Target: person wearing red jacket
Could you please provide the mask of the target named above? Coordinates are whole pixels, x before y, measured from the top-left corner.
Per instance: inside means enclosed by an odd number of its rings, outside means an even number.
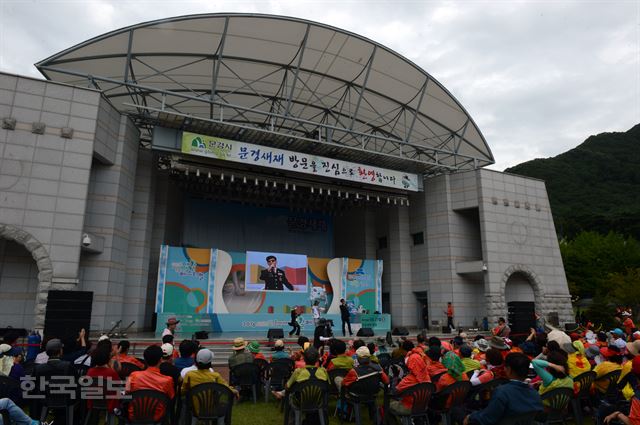
[[[356,352],[358,363],[359,365],[350,370],[341,382],[337,377],[335,381],[337,387],[345,386],[347,388],[358,380],[372,375],[373,374],[379,374],[381,382],[385,384],[389,384],[389,378],[379,365],[370,361],[371,354],[369,350],[365,345],[357,349]]]
[[[416,347],[408,353],[406,360],[406,364],[409,370],[409,374],[400,381],[396,387],[396,392],[401,393],[410,388],[418,384],[431,382],[427,366],[423,360],[424,352],[420,347]],[[393,416],[405,416],[410,414],[414,402],[413,397],[405,395],[401,400],[391,400],[389,407],[389,413]]]

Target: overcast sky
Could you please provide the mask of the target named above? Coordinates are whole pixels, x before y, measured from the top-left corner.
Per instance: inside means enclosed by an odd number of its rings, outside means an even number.
[[[640,0],[579,1],[264,1],[52,1],[0,0],[0,71],[41,77],[32,64],[84,40],[121,27],[145,21],[187,14],[219,12],[244,12],[278,14],[308,19],[350,30],[386,45],[412,60],[441,82],[456,97],[472,116],[487,140],[497,162],[491,168],[499,170],[533,158],[554,156],[578,145],[590,135],[608,131],[625,131],[640,121]]]

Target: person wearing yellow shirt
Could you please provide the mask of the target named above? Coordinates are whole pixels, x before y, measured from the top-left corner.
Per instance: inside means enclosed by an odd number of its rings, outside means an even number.
[[[317,366],[319,359],[319,355],[318,350],[314,347],[310,346],[303,352],[303,356],[305,363],[305,367],[295,369],[285,386],[285,390],[279,391],[272,391],[272,394],[278,399],[282,399],[284,396],[286,391],[290,390],[294,385],[294,384],[306,381],[314,377],[315,379],[328,382],[329,378],[328,374],[325,368]]]
[[[460,357],[464,366],[464,372],[466,373],[471,372],[482,369],[482,366],[480,362],[471,358],[472,352],[472,348],[468,345],[465,344],[460,347]],[[472,374],[468,374],[469,376]]]
[[[208,349],[202,349],[198,351],[196,358],[196,363],[197,369],[188,372],[185,376],[181,388],[183,394],[188,394],[188,391],[200,384],[207,383],[217,383],[228,387],[233,393],[236,398],[238,398],[239,394],[237,390],[229,386],[226,380],[218,373],[212,370],[213,353]]]
[[[594,368],[594,372],[596,372],[596,379],[593,386],[601,393],[605,393],[609,384],[607,380],[600,379],[607,374],[615,370],[621,370],[622,368],[621,364],[622,360],[622,356],[619,348],[615,346],[610,346],[601,348],[600,353],[605,360]]]
[[[547,360],[536,359],[532,360],[532,365],[536,373],[541,379],[541,384],[539,388],[539,394],[542,395],[552,390],[559,388],[568,388],[573,390],[573,380],[567,373],[566,357],[559,351],[552,351],[547,356]],[[546,400],[542,402],[546,407]]]
[[[585,348],[582,342],[578,340],[572,342],[571,347],[576,351],[569,354],[567,359],[568,373],[572,378],[574,378],[583,373],[591,371],[591,366],[587,358]]]

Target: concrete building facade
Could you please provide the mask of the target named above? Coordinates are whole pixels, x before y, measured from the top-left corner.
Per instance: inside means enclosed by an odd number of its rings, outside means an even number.
[[[0,326],[43,328],[49,290],[89,291],[93,294],[91,329],[103,331],[119,320],[140,330],[152,327],[160,244],[185,245],[185,197],[200,194],[203,180],[187,171],[193,166],[220,172],[216,197],[248,195],[221,186],[230,165],[202,161],[160,149],[150,141],[154,126],[183,129],[303,151],[377,165],[377,160],[403,171],[422,175],[422,191],[393,191],[320,179],[338,195],[330,207],[298,191],[296,208],[333,210],[333,256],[383,259],[383,312],[392,314],[393,326],[422,327],[422,304],[428,305],[429,327],[446,323],[444,311],[449,300],[456,306],[455,324],[469,328],[507,315],[508,302],[533,302],[538,313],[562,323],[572,321],[571,304],[544,182],[482,168],[494,161],[484,138],[462,106],[435,79],[393,51],[356,35],[315,23],[290,18],[217,14],[177,18],[142,24],[97,37],[36,64],[49,81],[0,73],[0,305]],[[238,175],[284,179],[292,177],[281,170],[234,168]],[[343,105],[319,118],[330,109],[321,101],[337,91],[344,84]],[[367,204],[339,196],[339,190],[366,193]],[[140,63],[156,54],[158,70],[173,56],[166,69],[152,72]],[[344,39],[356,46],[345,51],[319,47]],[[280,104],[261,110],[249,106],[264,98],[279,99]],[[286,91],[270,93],[281,84],[268,79],[283,71]],[[283,63],[266,63],[261,56],[270,48]],[[225,53],[211,54],[211,45],[225,46],[226,37],[233,38]],[[244,64],[229,73],[236,63],[222,63],[225,55]],[[401,109],[406,126],[392,124]],[[321,75],[313,92],[307,83]],[[298,183],[312,189],[316,182],[308,180]],[[183,58],[185,44],[195,50]],[[255,205],[269,206],[269,199],[260,199]],[[202,80],[213,84],[200,93]],[[174,165],[182,160],[179,180]],[[204,29],[196,35],[191,29],[196,24]],[[263,40],[265,46],[255,49],[256,40]],[[187,37],[184,43],[175,43],[176,37]],[[194,61],[202,47],[202,62]],[[362,52],[369,52],[369,59],[362,61]],[[358,76],[346,84],[348,74]],[[266,31],[263,38],[252,31]],[[134,59],[141,51],[146,59]],[[290,42],[298,36],[300,46]]]

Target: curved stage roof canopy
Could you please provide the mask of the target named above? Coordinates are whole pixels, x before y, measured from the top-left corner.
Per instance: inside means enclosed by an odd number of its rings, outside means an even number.
[[[206,14],[163,19],[120,29],[91,39],[54,55],[36,64],[45,77],[55,81],[98,88],[120,112],[129,114],[144,131],[159,125],[391,168],[428,174],[481,167],[493,163],[493,156],[480,130],[459,102],[432,76],[399,54],[369,39],[334,27],[299,19],[277,16],[245,14]]]

